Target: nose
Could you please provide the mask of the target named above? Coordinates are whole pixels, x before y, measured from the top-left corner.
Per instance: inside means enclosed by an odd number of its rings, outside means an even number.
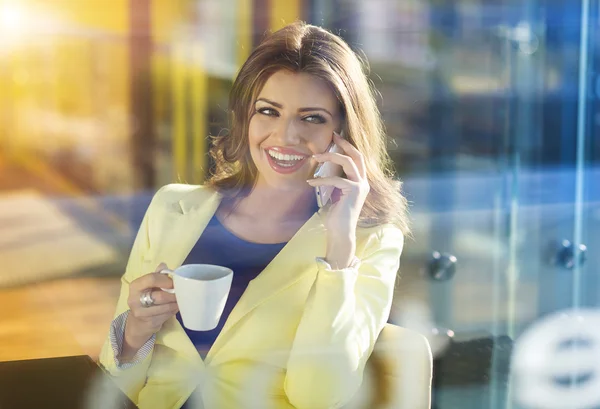
[[[282,121],[282,127],[277,131],[278,137],[281,141],[282,145],[296,145],[300,143],[302,139],[302,135],[299,128],[293,119],[285,121]]]

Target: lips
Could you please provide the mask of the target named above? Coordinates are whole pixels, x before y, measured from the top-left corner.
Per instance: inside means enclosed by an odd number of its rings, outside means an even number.
[[[281,174],[289,174],[294,172],[301,168],[310,156],[289,148],[277,147],[272,147],[265,150],[267,159],[272,169]]]

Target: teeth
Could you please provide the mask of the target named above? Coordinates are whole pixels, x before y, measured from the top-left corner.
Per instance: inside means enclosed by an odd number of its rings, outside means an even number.
[[[298,161],[304,159],[304,157],[303,156],[295,155],[289,155],[270,150],[267,150],[268,154],[272,157],[279,160],[292,161]]]
[[[287,164],[279,163],[278,165],[282,167],[292,167],[295,165],[293,164]]]

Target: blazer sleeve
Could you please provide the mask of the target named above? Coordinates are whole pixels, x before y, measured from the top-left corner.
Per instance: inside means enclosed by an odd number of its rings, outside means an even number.
[[[379,335],[389,317],[400,257],[403,246],[403,235],[398,228],[387,225],[369,238],[361,255],[360,267],[337,270],[330,270],[325,263],[318,263],[317,276],[308,296],[306,307],[297,330],[288,362],[284,388],[290,404],[299,409],[338,408],[350,401],[362,382],[363,369]]]
[[[154,196],[146,212],[136,236],[130,254],[124,275],[121,278],[121,287],[114,318],[114,320],[130,309],[128,303],[129,285],[132,281],[150,271],[145,271],[143,264],[144,256],[149,248],[149,222],[157,205],[161,198],[163,191],[169,187],[165,186],[158,191]],[[120,364],[114,350],[109,331],[99,355],[99,363],[102,368],[116,379],[118,384],[133,402],[137,403],[137,397],[139,392],[143,387],[146,381],[146,374],[152,358],[152,351],[145,355],[142,360],[135,365],[123,368]]]

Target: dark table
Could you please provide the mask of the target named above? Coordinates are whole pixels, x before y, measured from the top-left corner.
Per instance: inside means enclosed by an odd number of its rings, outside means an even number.
[[[0,362],[0,409],[93,409],[102,407],[108,409],[132,409],[137,408],[116,385],[89,356],[72,356],[55,358]],[[95,391],[94,398],[90,396]],[[90,405],[90,399],[95,403]]]

